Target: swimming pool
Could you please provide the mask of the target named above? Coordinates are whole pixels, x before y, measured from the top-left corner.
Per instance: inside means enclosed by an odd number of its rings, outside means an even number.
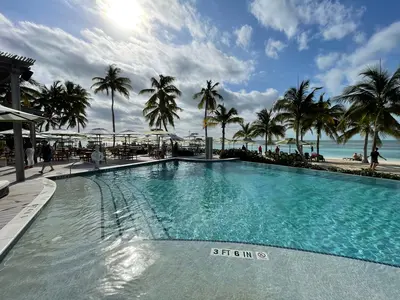
[[[119,249],[124,246],[124,241],[148,239],[227,241],[284,247],[330,254],[400,266],[400,248],[399,183],[385,180],[242,162],[197,163],[177,161],[163,163],[59,180],[56,194],[2,263],[1,270],[14,274],[35,272],[36,276],[45,276],[49,285],[66,284],[65,278],[79,280],[81,269],[88,270],[83,273],[87,282],[108,271],[103,259],[116,260],[121,259]],[[37,289],[35,278],[26,279],[24,287],[18,290],[22,293]],[[0,280],[12,286],[12,279],[7,280],[2,271]],[[116,281],[125,280],[124,275],[115,271]],[[62,278],[55,275],[63,273]],[[46,277],[49,272],[54,276]],[[104,283],[104,289],[110,288]]]

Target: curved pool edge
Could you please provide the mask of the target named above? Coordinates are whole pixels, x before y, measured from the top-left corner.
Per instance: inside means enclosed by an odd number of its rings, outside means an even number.
[[[279,249],[291,251],[297,251],[306,253],[319,255],[326,256],[330,256],[343,259],[349,260],[353,260],[370,264],[374,264],[380,266],[395,268],[400,270],[400,265],[393,264],[385,262],[381,262],[367,259],[347,256],[339,254],[299,248],[283,246],[272,244],[266,244],[250,242],[240,241],[218,240],[193,239],[181,239],[177,238],[165,239],[162,238],[158,239],[147,239],[150,241],[162,241],[169,242],[167,241],[186,242],[190,242],[197,243],[195,242],[206,243],[226,244],[237,245],[255,247],[262,247]]]
[[[357,299],[399,299],[400,269],[373,263],[339,257],[272,247],[251,245],[238,243],[208,242],[194,242],[151,240],[132,241],[128,249],[137,251],[142,254],[134,263],[141,265],[153,260],[151,268],[136,277],[137,280],[145,279],[143,291],[146,295],[145,299],[236,299],[324,299],[328,300]],[[223,255],[211,255],[215,248],[222,250],[252,251],[254,259],[249,259]],[[254,255],[258,252],[263,252],[267,254],[267,259],[257,259]]]
[[[56,190],[57,185],[54,181],[47,178],[40,178],[43,188],[39,194],[26,206],[10,221],[0,230],[0,262],[3,260],[14,245],[29,227],[41,211],[50,200],[54,194]]]

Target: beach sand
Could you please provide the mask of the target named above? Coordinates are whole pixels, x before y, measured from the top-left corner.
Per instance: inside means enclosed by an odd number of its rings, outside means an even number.
[[[345,160],[338,158],[331,158],[327,157],[325,162],[313,162],[313,164],[324,166],[336,167],[344,169],[355,170],[365,169],[369,168],[369,164],[364,164],[358,161],[351,161]],[[400,175],[400,161],[395,161],[391,160],[387,161],[380,159],[379,164],[375,171],[379,172],[390,173]]]

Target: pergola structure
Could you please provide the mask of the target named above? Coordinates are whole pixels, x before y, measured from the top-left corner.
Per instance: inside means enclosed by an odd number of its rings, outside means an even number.
[[[7,82],[11,82],[12,108],[21,111],[20,78],[26,81],[29,80],[33,73],[30,68],[36,61],[33,59],[4,52],[0,52],[0,84],[3,84]],[[22,122],[16,122],[13,124],[14,132],[15,160],[16,174],[16,181],[20,182],[25,180],[24,165],[23,138],[22,140]],[[32,143],[35,144],[35,133],[34,126],[31,126]]]

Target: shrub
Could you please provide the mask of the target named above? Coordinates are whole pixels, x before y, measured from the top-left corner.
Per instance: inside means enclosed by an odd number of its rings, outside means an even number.
[[[311,169],[314,170],[318,170],[334,172],[363,176],[380,178],[396,180],[400,180],[400,175],[371,171],[370,169],[352,170],[344,169],[336,167],[328,166],[314,165],[303,160],[300,155],[292,154],[280,154],[280,155],[270,152],[270,151],[266,153],[266,156],[260,156],[257,151],[246,151],[239,149],[229,149],[220,152],[220,159],[233,158],[239,158],[240,160],[247,161],[270,164],[287,166]]]

